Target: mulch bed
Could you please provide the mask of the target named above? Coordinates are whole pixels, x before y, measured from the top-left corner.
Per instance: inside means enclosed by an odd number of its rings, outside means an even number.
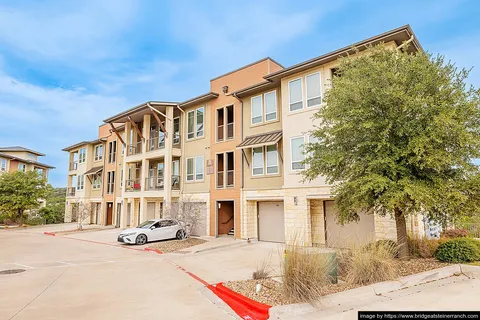
[[[157,249],[164,253],[167,253],[176,251],[184,249],[205,243],[207,241],[199,238],[195,238],[191,237],[193,238],[189,238],[182,240],[168,240],[155,243],[149,246],[149,248]]]
[[[230,289],[239,293],[253,300],[272,306],[290,304],[294,302],[288,300],[282,293],[282,284],[279,282],[272,279],[262,279],[258,280],[248,279],[250,280],[232,281],[223,284]],[[404,261],[394,260],[398,267],[398,273],[399,277],[410,275],[444,267],[451,264],[440,262],[434,259],[412,259],[408,261]],[[345,291],[361,287],[361,285],[355,284],[348,284],[340,280],[343,278],[339,276],[340,281],[336,284],[332,284],[325,287],[323,295],[327,295]],[[262,285],[261,293],[256,293],[255,287],[258,282]]]

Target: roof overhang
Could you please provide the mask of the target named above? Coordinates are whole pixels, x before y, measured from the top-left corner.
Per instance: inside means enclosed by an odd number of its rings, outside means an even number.
[[[85,145],[96,144],[105,142],[107,140],[102,138],[103,139],[98,139],[90,141],[82,141],[73,145],[67,147],[62,149],[62,151],[70,151],[77,148],[82,146]]]
[[[0,147],[0,152],[28,152],[38,156],[45,156],[45,154],[32,150],[27,148],[21,147]]]
[[[151,111],[148,105],[149,103],[153,107],[174,107],[178,105],[178,102],[170,102],[152,101],[148,101],[118,114],[102,121],[106,123],[124,123],[128,121],[129,116],[137,115],[141,115],[149,113]]]
[[[238,149],[242,149],[259,147],[264,146],[274,145],[280,141],[282,137],[282,132],[283,131],[279,130],[278,131],[274,131],[247,137],[242,141],[242,143],[237,146]]]
[[[238,98],[243,98],[249,96],[268,90],[274,89],[278,87],[279,85],[279,81],[269,81],[267,80],[242,89],[236,91],[232,93],[232,95]]]
[[[93,175],[97,174],[103,170],[103,166],[97,166],[99,167],[94,167],[85,172],[84,175]]]
[[[408,40],[413,36],[413,40],[408,50],[412,52],[417,51],[424,51],[420,44],[413,31],[409,25],[403,26],[375,36],[353,44],[351,45],[331,52],[284,69],[272,73],[263,77],[267,80],[272,81],[277,81],[284,77],[330,62],[337,59],[341,56],[345,55],[349,53],[355,53],[354,49],[361,50],[365,50],[367,46],[394,41],[397,45],[397,46]]]
[[[200,104],[207,102],[218,97],[219,94],[218,93],[210,92],[209,93],[201,95],[191,99],[185,101],[179,104],[179,107],[184,108]]]

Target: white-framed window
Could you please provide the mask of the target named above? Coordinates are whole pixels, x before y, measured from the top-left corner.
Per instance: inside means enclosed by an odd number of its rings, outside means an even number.
[[[114,193],[115,177],[115,171],[111,171],[107,173],[107,189],[106,193],[109,194],[110,194]]]
[[[308,75],[305,77],[306,89],[306,103],[307,107],[311,107],[318,106],[322,103],[321,77],[319,72],[316,72],[316,73]]]
[[[35,159],[36,157],[37,156],[32,153],[27,153],[27,155],[30,159],[31,158]]]
[[[84,163],[86,160],[86,148],[83,148],[79,150],[78,155],[78,163]]]
[[[122,144],[122,149],[121,154],[124,155],[126,146],[125,144]],[[122,132],[121,136],[123,141],[125,141],[125,132]]]
[[[186,180],[187,182],[198,181],[202,181],[204,178],[204,156],[199,156],[195,157],[187,158],[187,163],[186,164],[187,168]]]
[[[265,121],[272,121],[277,119],[277,104],[276,99],[277,101],[276,95],[276,91],[272,91],[264,94],[265,115]]]
[[[77,178],[77,190],[83,190],[84,188],[84,175],[79,175]]]
[[[203,107],[198,108],[198,109],[187,112],[187,139],[199,138],[204,136],[204,122],[205,108]]]
[[[109,142],[109,150],[108,159],[108,163],[114,163],[116,160],[116,140]]]
[[[18,166],[18,171],[26,172],[24,171],[26,171],[26,167],[25,164],[21,163],[19,163]]]
[[[120,187],[123,187],[123,173],[124,173],[123,169],[121,169],[120,180]]]
[[[7,160],[3,158],[0,158],[0,171],[6,171],[7,169]]]
[[[305,159],[304,150],[304,146],[305,140],[304,136],[299,136],[301,137],[294,137],[290,139],[291,159],[291,168],[293,171],[297,171],[305,169],[305,165],[303,162]]]
[[[251,98],[251,124],[255,124],[260,123],[262,122],[263,112],[262,99],[262,95],[260,95]]]
[[[267,175],[270,174],[278,174],[279,172],[278,153],[277,146],[275,145],[265,146],[266,160],[266,171]]]
[[[264,156],[263,147],[259,147],[255,148],[252,148],[252,174],[253,176],[262,175],[264,174]]]
[[[93,178],[92,184],[92,188],[95,189],[100,189],[101,185],[101,175],[99,174],[95,174]]]
[[[98,161],[102,160],[103,156],[103,145],[101,144],[97,145],[96,144],[94,151],[94,161]]]
[[[302,84],[302,80],[303,79],[299,78],[289,82],[288,86],[289,88],[289,109],[290,111],[294,111],[303,109],[303,101]]]

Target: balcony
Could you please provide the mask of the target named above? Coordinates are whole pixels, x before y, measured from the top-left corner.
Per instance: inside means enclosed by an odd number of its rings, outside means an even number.
[[[180,190],[180,180],[181,180],[179,175],[172,175],[172,190]]]
[[[176,132],[173,135],[173,147],[176,148],[181,148],[181,138],[180,133]]]
[[[153,137],[148,140],[147,149],[148,151],[152,151],[161,149],[165,148],[165,138],[163,137]]]
[[[130,180],[126,180],[125,183],[125,190],[126,192],[130,192],[141,191],[141,186],[140,179],[132,179]]]
[[[148,191],[163,190],[164,188],[164,181],[163,176],[159,176],[157,177],[149,177],[145,179],[145,190]]]
[[[140,140],[139,142],[129,145],[127,149],[127,155],[129,156],[139,154],[143,153],[142,152],[142,143]]]
[[[69,171],[72,171],[77,170],[78,165],[77,161],[73,161],[75,162],[70,162],[69,165]]]
[[[68,187],[66,191],[66,195],[67,197],[71,197],[75,196],[75,194],[76,188],[74,187]]]

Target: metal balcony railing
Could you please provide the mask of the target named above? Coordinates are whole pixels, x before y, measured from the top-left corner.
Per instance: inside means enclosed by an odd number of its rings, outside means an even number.
[[[138,142],[137,142],[128,146],[127,149],[127,154],[128,156],[142,153],[142,142],[140,141]]]
[[[177,132],[173,134],[173,147],[178,148],[182,147],[181,146],[181,138],[180,133]]]
[[[180,182],[181,180],[179,175],[172,175],[172,190],[180,190]]]
[[[145,179],[145,189],[146,191],[163,190],[164,188],[164,178],[161,176],[157,177],[153,176],[154,177],[149,177]]]
[[[234,185],[234,170],[228,170],[227,173],[227,181],[226,183],[227,187],[233,187]]]
[[[227,139],[233,139],[234,135],[234,123],[232,122],[233,123],[228,123],[227,126]]]
[[[218,173],[217,171],[217,188],[223,188],[224,186],[224,173],[223,171],[219,171]]]
[[[134,191],[140,191],[141,189],[140,179],[132,179],[130,180],[126,180],[125,183],[125,191],[129,192]]]
[[[147,151],[152,151],[165,148],[165,138],[163,137],[153,137],[148,140],[147,149]]]
[[[69,167],[69,171],[72,171],[77,170],[78,165],[77,161],[73,161],[75,162],[70,162]]]
[[[66,191],[66,196],[75,196],[75,194],[76,188],[74,187],[68,187]]]

